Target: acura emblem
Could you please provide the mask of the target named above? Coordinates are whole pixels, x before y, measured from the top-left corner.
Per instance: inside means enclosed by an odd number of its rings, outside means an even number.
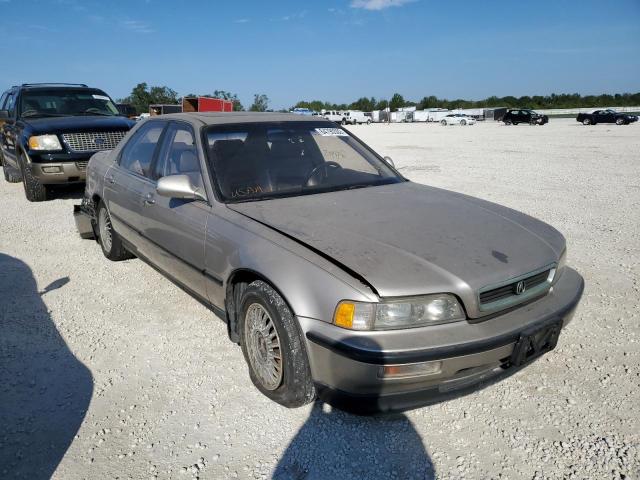
[[[516,284],[515,291],[516,295],[520,295],[525,292],[526,288],[524,281],[520,281]]]
[[[98,137],[94,139],[94,143],[96,146],[100,146],[104,145],[105,141],[105,139],[100,137]]]

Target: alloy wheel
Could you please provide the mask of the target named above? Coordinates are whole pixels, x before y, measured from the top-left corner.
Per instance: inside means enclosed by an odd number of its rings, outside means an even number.
[[[274,323],[271,317],[264,307],[258,303],[252,303],[247,310],[244,329],[246,346],[251,367],[253,371],[263,387],[268,390],[276,390],[282,382],[283,374],[283,367],[280,340]]]

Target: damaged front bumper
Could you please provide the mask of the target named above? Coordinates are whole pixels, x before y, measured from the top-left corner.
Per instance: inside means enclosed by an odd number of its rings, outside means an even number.
[[[76,225],[76,227],[81,238],[86,239],[96,239],[95,226],[96,221],[95,207],[92,201],[84,197],[80,205],[74,205],[74,209],[73,213]]]

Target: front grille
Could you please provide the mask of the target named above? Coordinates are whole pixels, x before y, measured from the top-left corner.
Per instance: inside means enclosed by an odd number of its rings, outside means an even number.
[[[75,163],[78,170],[83,171],[85,171],[87,167],[88,163],[88,161],[80,161]]]
[[[109,150],[115,148],[126,134],[126,131],[115,131],[111,132],[96,132],[70,133],[62,135],[64,143],[74,152],[93,152],[103,150]]]
[[[549,278],[551,269],[546,269],[530,276],[513,281],[501,286],[481,292],[479,298],[481,306],[485,306],[499,302],[506,302],[509,300],[516,302],[521,299],[530,298],[532,293],[538,293],[543,290],[548,284],[547,279]],[[524,283],[524,291],[520,294],[517,293],[517,289],[520,282]]]

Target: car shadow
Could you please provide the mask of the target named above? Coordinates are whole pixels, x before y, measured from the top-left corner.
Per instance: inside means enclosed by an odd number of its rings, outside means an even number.
[[[335,407],[340,404],[319,391],[319,398],[312,407],[309,417],[291,441],[273,472],[273,479],[278,480],[313,480],[359,478],[388,478],[429,480],[435,478],[435,468],[419,434],[410,419],[403,413],[384,414],[361,416],[356,404],[353,414]],[[338,373],[345,368],[344,363],[339,355],[332,355],[326,368]],[[377,403],[382,392],[372,385],[367,394],[370,402]]]
[[[410,420],[403,414],[365,417],[353,415],[339,410],[317,400],[314,405],[308,419],[289,444],[273,473],[274,480],[313,480],[359,478],[388,478],[429,480],[435,478],[435,468],[420,436]]]
[[[74,356],[57,330],[41,295],[63,287],[70,281],[67,277],[56,280],[39,292],[30,268],[24,262],[0,252],[0,478],[48,479],[52,476],[73,440],[85,416],[93,391],[93,380],[89,369]]]
[[[52,185],[48,187],[48,192],[47,199],[50,200],[78,199],[82,199],[84,194],[85,184],[81,184],[57,185]]]

